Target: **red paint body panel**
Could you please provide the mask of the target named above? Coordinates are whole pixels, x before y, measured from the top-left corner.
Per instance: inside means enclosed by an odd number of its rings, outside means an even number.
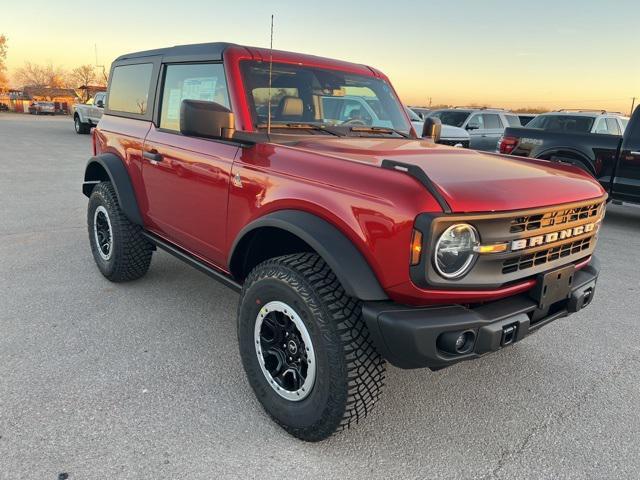
[[[600,197],[605,193],[597,182],[576,168],[440,146],[419,139],[346,138],[299,136],[294,141],[280,144],[267,142],[245,147],[225,142],[187,137],[158,130],[153,123],[104,115],[95,133],[96,152],[112,152],[123,158],[129,171],[146,228],[173,242],[214,266],[227,272],[230,250],[242,229],[250,222],[276,210],[295,209],[312,213],[331,223],[349,238],[369,263],[381,285],[392,300],[413,305],[440,303],[469,303],[493,300],[529,290],[535,282],[530,279],[501,289],[473,291],[422,289],[412,283],[409,274],[409,245],[416,215],[426,212],[441,212],[442,208],[420,183],[406,174],[382,169],[379,164],[385,159],[419,165],[433,181],[454,212],[485,212],[518,210],[572,202]],[[239,65],[244,60],[269,60],[269,50],[236,46],[225,49],[224,60],[231,105],[237,130],[254,131]],[[272,60],[334,69],[386,79],[380,72],[365,66],[294,53],[274,51]],[[160,153],[164,160],[156,164],[141,156],[144,150]],[[230,180],[238,174],[243,185],[236,185]]]

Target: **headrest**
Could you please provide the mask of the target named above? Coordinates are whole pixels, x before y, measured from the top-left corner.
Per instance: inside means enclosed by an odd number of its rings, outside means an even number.
[[[280,114],[283,116],[301,116],[303,113],[303,103],[302,99],[295,97],[289,96],[285,96],[281,101],[282,108]]]

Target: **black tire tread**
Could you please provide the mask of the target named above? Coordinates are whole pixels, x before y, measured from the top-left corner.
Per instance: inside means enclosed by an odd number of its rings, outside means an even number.
[[[116,255],[113,271],[107,274],[102,270],[103,275],[112,282],[123,282],[135,280],[145,275],[149,268],[154,247],[143,237],[141,226],[132,223],[126,216],[119,206],[117,195],[111,182],[102,182],[94,188],[91,197],[100,197],[108,212],[113,230],[113,234],[118,236],[118,243],[114,242],[115,247],[114,255]],[[92,229],[92,218],[88,219],[90,238],[93,234]],[[91,241],[92,251],[95,247]],[[97,252],[93,252],[94,256],[98,255]]]
[[[333,370],[346,367],[343,378],[337,378],[334,382],[346,382],[347,387],[346,402],[344,408],[340,404],[344,399],[333,405],[328,405],[326,410],[332,410],[334,415],[339,408],[345,411],[335,424],[327,423],[320,429],[312,432],[295,430],[278,422],[286,430],[297,437],[312,441],[326,438],[337,432],[344,430],[364,419],[372,410],[382,392],[385,376],[385,362],[372,344],[367,326],[361,317],[362,302],[347,295],[334,273],[321,257],[314,253],[297,253],[269,259],[258,266],[250,273],[243,287],[243,292],[256,281],[266,277],[279,279],[288,283],[301,295],[316,319],[329,318],[336,326],[339,345],[334,345],[338,351],[344,352],[344,363],[337,359],[331,359]],[[319,302],[313,298],[304,298],[306,289],[297,288],[295,276],[288,275],[287,270],[292,270],[300,275],[317,295]],[[334,385],[335,391],[339,391],[342,385]],[[325,316],[318,310],[324,310],[329,315]],[[328,342],[332,340],[325,335],[324,339]]]

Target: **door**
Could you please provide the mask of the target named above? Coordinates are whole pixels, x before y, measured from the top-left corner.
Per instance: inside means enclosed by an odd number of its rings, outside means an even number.
[[[91,123],[95,125],[97,124],[102,116],[103,108],[98,107],[97,105],[100,100],[103,104],[103,106],[105,101],[106,95],[105,93],[97,93],[94,98],[94,101],[92,105],[89,110]]]
[[[482,114],[476,113],[477,114],[472,114],[467,123],[466,128],[470,136],[470,148],[477,150],[484,150],[486,143],[486,136],[484,130],[484,122]]]
[[[227,142],[182,136],[179,131],[181,101],[185,99],[196,99],[216,102],[230,108],[223,66],[218,63],[205,64],[169,64],[164,67],[159,113],[156,122],[151,128],[145,140],[142,167],[142,179],[147,197],[146,209],[142,214],[151,230],[188,251],[216,265],[226,265],[225,241],[228,194],[231,167],[240,147]]]
[[[488,151],[496,151],[498,147],[498,140],[502,137],[505,127],[499,115],[492,113],[486,113],[482,114],[484,126],[484,135],[483,150]]]
[[[613,191],[613,198],[619,200],[637,203],[640,203],[640,107],[637,108],[633,117],[629,123],[626,130],[620,153],[619,161],[614,180]]]

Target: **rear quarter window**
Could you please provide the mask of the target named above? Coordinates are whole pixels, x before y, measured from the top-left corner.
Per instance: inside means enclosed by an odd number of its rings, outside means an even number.
[[[149,96],[153,67],[153,63],[144,63],[142,64],[137,64],[117,66],[113,69],[108,99],[108,106],[109,110],[140,115],[147,114]]]
[[[522,125],[519,117],[518,117],[514,115],[505,115],[509,127],[521,127]]]

